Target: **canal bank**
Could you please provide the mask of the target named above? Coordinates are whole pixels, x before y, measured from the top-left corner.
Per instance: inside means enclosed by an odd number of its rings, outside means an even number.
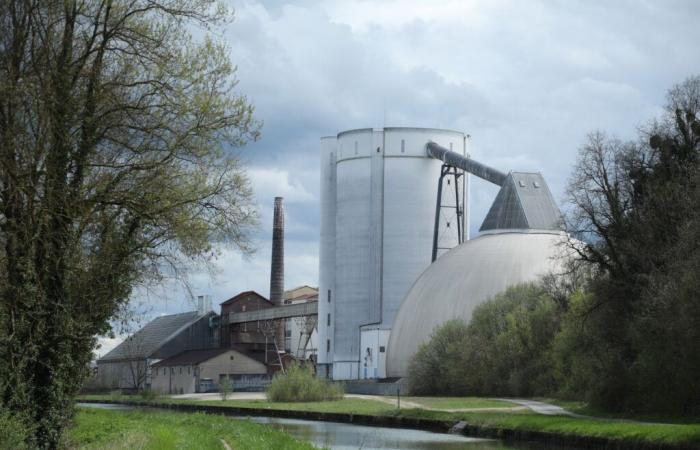
[[[357,414],[350,412],[329,412],[246,407],[228,405],[201,404],[185,401],[154,401],[94,399],[80,399],[85,403],[105,403],[135,406],[147,406],[183,412],[198,412],[234,416],[253,416],[322,421],[384,427],[412,429],[446,433],[452,430],[466,436],[494,439],[517,443],[532,443],[560,448],[593,449],[634,449],[683,450],[700,449],[700,425],[623,423],[592,419],[580,419],[557,416],[541,416],[525,414],[476,414],[442,413],[417,409],[399,410],[384,414]]]

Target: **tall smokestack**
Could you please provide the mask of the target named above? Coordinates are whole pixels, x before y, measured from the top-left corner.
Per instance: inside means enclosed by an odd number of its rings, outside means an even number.
[[[284,220],[283,197],[275,197],[274,202],[273,227],[271,265],[270,290],[269,299],[275,306],[279,306],[283,304],[284,281]],[[284,350],[284,342],[285,336],[284,331],[284,326],[277,326],[275,339],[279,350]]]

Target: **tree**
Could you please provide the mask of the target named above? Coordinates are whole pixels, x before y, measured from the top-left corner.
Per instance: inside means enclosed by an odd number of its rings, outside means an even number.
[[[467,324],[460,320],[451,320],[436,328],[428,342],[422,345],[409,364],[409,389],[415,394],[515,396],[550,395],[556,391],[551,351],[555,336],[559,330],[563,308],[560,303],[546,292],[541,283],[531,283],[513,286],[475,308],[471,321]],[[557,285],[574,284],[569,282],[556,281]],[[555,275],[546,277],[549,283],[554,281]]]
[[[231,149],[257,137],[259,128],[247,99],[235,92],[236,80],[224,46],[209,39],[208,27],[221,25],[229,15],[212,0],[137,0],[61,1],[11,0],[0,3],[0,296],[0,403],[32,428],[31,447],[57,448],[62,431],[71,417],[73,398],[85,377],[96,335],[105,334],[111,317],[126,302],[135,284],[179,273],[184,264],[207,263],[214,254],[211,241],[221,240],[245,252],[250,250],[248,235],[255,222],[248,179]]]
[[[622,142],[599,133],[592,134],[582,149],[568,188],[568,196],[573,207],[569,216],[569,231],[583,241],[572,241],[580,260],[593,266],[595,275],[590,286],[590,295],[579,304],[577,326],[571,325],[566,334],[579,337],[567,341],[584,340],[590,345],[569,347],[575,353],[568,358],[594,362],[598,370],[590,374],[594,379],[582,380],[578,392],[587,392],[594,403],[607,409],[664,410],[683,413],[697,407],[692,400],[700,395],[700,386],[695,375],[700,367],[699,333],[700,307],[694,295],[700,288],[698,252],[700,248],[697,232],[700,203],[700,76],[688,79],[670,90],[664,115],[641,131],[638,142]]]

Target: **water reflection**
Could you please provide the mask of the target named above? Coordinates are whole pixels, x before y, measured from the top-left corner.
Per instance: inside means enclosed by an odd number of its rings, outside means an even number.
[[[473,438],[418,430],[377,427],[327,422],[289,419],[262,417],[249,417],[251,421],[268,425],[281,429],[299,439],[307,441],[317,446],[338,450],[395,450],[486,450],[509,449],[515,448],[499,441]]]

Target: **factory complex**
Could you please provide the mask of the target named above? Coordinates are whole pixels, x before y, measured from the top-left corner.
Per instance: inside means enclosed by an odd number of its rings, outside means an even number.
[[[453,318],[469,320],[475,307],[514,284],[533,280],[561,268],[566,238],[560,211],[541,173],[503,172],[472,160],[469,154],[470,136],[458,131],[418,128],[353,129],[320,140],[320,235],[318,288],[306,286],[284,291],[284,211],[281,197],[275,198],[269,299],[254,291],[242,292],[221,303],[219,312],[212,311],[210,296],[199,296],[197,311],[156,318],[97,361],[97,380],[104,387],[127,389],[149,388],[168,393],[206,392],[217,389],[223,379],[230,379],[234,389],[260,389],[295,359],[312,363],[319,377],[365,385],[398,383],[407,373],[409,361],[421,344],[427,341],[435,327]],[[501,187],[475,238],[469,239],[469,184],[472,176]]]

